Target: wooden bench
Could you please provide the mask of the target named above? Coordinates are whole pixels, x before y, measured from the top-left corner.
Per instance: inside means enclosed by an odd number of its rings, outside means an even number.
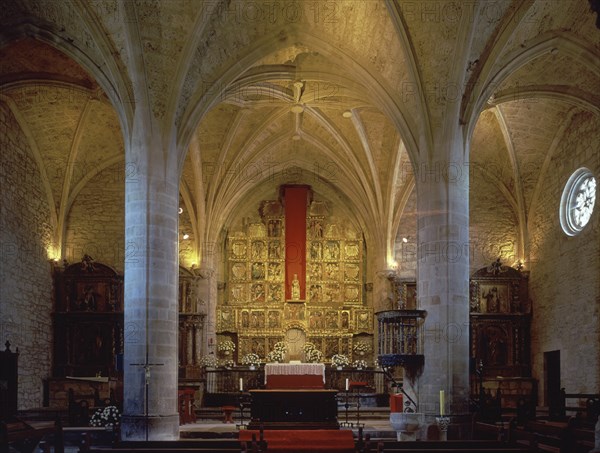
[[[54,441],[59,447],[54,449],[57,453],[60,451],[60,445],[64,445],[62,434],[62,427],[59,421],[51,426],[36,427],[17,419],[6,422],[0,422],[0,452],[8,452],[11,445],[18,447],[19,451],[28,449],[31,450],[36,446],[45,435],[54,433]]]
[[[203,439],[168,441],[157,441],[143,442],[131,441],[119,442],[111,447],[91,446],[90,436],[83,436],[79,451],[82,453],[89,452],[131,453],[136,452],[140,453],[144,452],[153,453],[183,452],[216,453],[240,453],[243,449],[242,443],[236,439]]]
[[[426,453],[441,452],[456,453],[460,452],[469,453],[529,453],[529,448],[515,445],[511,445],[505,442],[478,440],[451,440],[449,441],[405,441],[401,442],[393,441],[379,441],[376,446],[372,447],[367,444],[363,451],[376,453]]]

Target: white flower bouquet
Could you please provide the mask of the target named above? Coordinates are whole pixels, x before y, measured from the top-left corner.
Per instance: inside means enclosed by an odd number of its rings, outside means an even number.
[[[231,359],[227,359],[223,361],[222,364],[223,367],[229,369],[233,368],[235,366],[235,362]]]
[[[284,360],[285,355],[287,352],[287,347],[284,341],[279,341],[274,346],[274,350],[269,352],[266,358],[268,362],[280,362]]]
[[[367,343],[363,342],[358,342],[353,345],[353,351],[359,355],[364,355],[370,351],[370,347]]]
[[[343,354],[336,354],[332,356],[331,361],[332,365],[338,367],[346,366],[349,365],[349,360],[347,356]]]
[[[353,366],[358,369],[362,369],[367,367],[367,362],[364,360],[360,359],[353,362]]]
[[[216,368],[218,365],[218,361],[217,357],[213,354],[209,355],[206,355],[202,357],[200,362],[202,366]]]
[[[307,362],[310,363],[318,363],[322,362],[323,355],[322,352],[317,349],[312,349],[305,353],[305,357]]]
[[[235,351],[236,347],[233,341],[229,340],[224,340],[219,343],[217,347],[217,350],[226,354],[229,354]]]
[[[248,353],[242,357],[241,363],[244,365],[252,366],[256,366],[255,367],[260,365],[260,357],[255,353]]]
[[[114,427],[119,425],[121,416],[116,406],[108,406],[106,407],[97,409],[90,419],[90,426],[95,427]]]

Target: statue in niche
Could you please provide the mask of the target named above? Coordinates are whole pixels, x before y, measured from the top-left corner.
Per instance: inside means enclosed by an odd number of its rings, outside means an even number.
[[[321,264],[319,263],[311,263],[310,266],[310,271],[311,279],[318,281],[322,279],[321,270]]]
[[[349,312],[345,311],[342,311],[341,316],[341,328],[344,329],[348,329],[349,327]]]
[[[264,279],[265,277],[265,271],[264,264],[259,262],[254,262],[252,265],[251,273],[252,275],[252,279],[257,280]]]
[[[322,259],[322,246],[320,242],[312,242],[311,245],[311,249],[310,253],[311,259],[315,260],[319,260]]]
[[[325,251],[324,255],[326,260],[335,260],[339,259],[339,255],[340,251],[338,242],[333,241],[328,241],[325,247]]]
[[[244,328],[249,328],[249,315],[248,311],[242,311],[241,316],[241,327]]]
[[[325,267],[326,278],[332,280],[337,280],[339,269],[339,267],[337,263],[327,263],[326,262]]]
[[[268,255],[270,259],[279,259],[281,258],[280,251],[280,245],[279,241],[270,241],[269,244],[268,251]]]
[[[317,303],[321,301],[321,286],[319,285],[311,285],[310,290],[310,301],[313,303]]]
[[[280,221],[278,220],[269,220],[268,225],[268,235],[271,237],[279,237],[281,234],[281,228]]]
[[[291,294],[292,300],[300,300],[300,284],[296,273],[294,275],[291,286]]]
[[[338,327],[338,313],[333,311],[328,311],[326,314],[326,318],[325,323],[326,321],[326,327],[330,329],[337,329]]]
[[[313,220],[311,224],[311,229],[310,227],[312,237],[315,238],[322,238],[323,236],[323,226],[321,220]]]
[[[268,327],[271,328],[279,328],[280,326],[280,313],[277,311],[269,311],[268,316]]]
[[[265,245],[264,242],[260,241],[254,241],[252,244],[252,259],[258,260],[262,258]]]
[[[281,288],[279,285],[275,284],[276,285],[270,285],[269,290],[269,301],[272,302],[277,302],[281,301]]]
[[[497,313],[499,307],[498,292],[496,287],[493,287],[488,290],[486,295],[485,288],[482,292],[482,298],[486,300],[486,311],[489,313]]]
[[[265,294],[264,287],[262,284],[254,284],[252,287],[252,297],[253,301],[258,302],[264,302],[265,298]]]
[[[91,285],[87,285],[84,289],[84,294],[79,306],[80,310],[85,311],[96,311],[97,307],[96,294],[94,287]]]
[[[269,278],[270,281],[280,281],[281,279],[281,264],[276,262],[269,262],[268,266]]]
[[[94,260],[90,255],[84,254],[81,261],[82,270],[89,272],[93,272],[95,269]]]
[[[265,355],[264,341],[261,337],[261,339],[253,339],[251,348],[252,352],[256,353],[262,359]]]

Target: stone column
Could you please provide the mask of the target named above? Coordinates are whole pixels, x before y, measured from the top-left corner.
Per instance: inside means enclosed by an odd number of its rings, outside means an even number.
[[[128,172],[125,188],[125,241],[124,304],[125,334],[124,357],[124,409],[121,434],[123,440],[170,440],[179,438],[179,420],[177,408],[178,352],[178,198],[179,178],[175,165],[168,166],[165,160],[176,153],[163,149],[161,134],[153,133],[140,114],[134,127],[133,137],[127,148],[127,164]],[[152,364],[145,369],[143,364]]]
[[[426,424],[435,424],[435,416],[440,413],[440,389],[445,392],[445,415],[451,416],[451,422],[460,425],[468,419],[469,383],[469,298],[469,216],[468,171],[464,161],[465,151],[459,133],[455,138],[439,144],[433,158],[425,158],[417,165],[416,174],[418,212],[417,293],[419,308],[427,311],[424,327],[424,371],[418,383],[419,412],[426,413]]]
[[[211,262],[203,264],[199,273],[202,278],[200,287],[201,289],[203,304],[198,312],[205,314],[204,321],[204,328],[202,333],[203,337],[202,355],[207,355],[212,352],[215,352],[216,344],[216,318],[217,296],[218,291],[216,274],[214,270],[211,266]]]
[[[202,321],[194,321],[195,335],[195,348],[194,365],[200,365],[202,354],[202,335],[203,331],[202,326]]]

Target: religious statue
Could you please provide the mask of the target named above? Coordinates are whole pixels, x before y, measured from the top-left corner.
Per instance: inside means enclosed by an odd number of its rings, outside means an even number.
[[[292,281],[291,288],[291,294],[292,300],[300,300],[300,284],[298,279],[297,274],[294,274],[294,277]]]

